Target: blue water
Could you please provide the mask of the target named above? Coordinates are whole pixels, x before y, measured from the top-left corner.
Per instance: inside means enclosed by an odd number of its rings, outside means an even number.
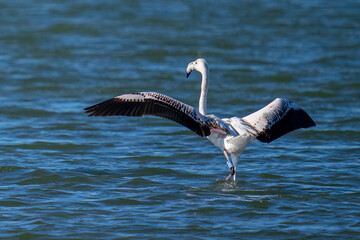
[[[0,239],[7,239],[245,239],[357,239],[360,234],[360,16],[360,3],[356,1],[231,1],[114,1],[31,1],[18,0],[0,2]],[[304,108],[318,124],[315,128],[293,132],[268,145],[255,141],[245,150],[238,165],[238,182],[223,181],[228,174],[225,157],[210,142],[175,123],[155,117],[139,118],[114,117],[88,118],[82,108],[121,94],[142,91],[158,91],[197,107],[200,88],[200,74],[192,74],[189,80],[184,77],[187,64],[199,57],[207,58],[210,69],[210,88],[208,96],[208,112],[221,117],[244,116],[257,110],[277,97],[288,98]]]

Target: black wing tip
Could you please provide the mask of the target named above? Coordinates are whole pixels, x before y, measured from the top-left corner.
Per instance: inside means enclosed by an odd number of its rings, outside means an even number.
[[[293,109],[287,113],[279,122],[273,126],[264,130],[263,132],[259,133],[259,134],[256,138],[260,141],[262,142],[269,143],[273,141],[290,132],[300,129],[304,129],[314,127],[317,125],[313,119],[302,109],[299,109],[295,110]]]
[[[89,117],[94,116],[96,108],[94,107],[97,105],[92,105],[94,106],[87,107],[83,109],[84,113],[89,115],[87,116]]]
[[[96,104],[85,108],[83,109],[85,114],[88,114],[88,117],[97,116],[102,116],[101,112],[99,112],[100,108],[99,110],[99,106],[101,103],[100,104]]]
[[[301,128],[306,128],[315,127],[317,124],[315,122],[305,110],[301,109],[300,112],[299,117],[302,118],[302,123],[300,127]]]
[[[314,120],[310,118],[311,122],[310,122],[302,128],[311,128],[316,126],[318,125],[314,122],[316,121],[312,121]]]
[[[104,111],[113,101],[113,99],[109,99],[109,100],[104,101],[100,103],[87,107],[83,109],[87,115],[88,114],[89,114],[88,117],[97,116],[109,116],[108,111]]]

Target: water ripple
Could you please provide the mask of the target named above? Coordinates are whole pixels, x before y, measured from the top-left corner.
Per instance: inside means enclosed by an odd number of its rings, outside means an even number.
[[[100,1],[60,1],[48,3],[21,0],[0,2],[0,44],[0,109],[0,186],[1,192],[0,207],[1,239],[121,239],[126,238],[155,239],[235,239],[357,239],[360,233],[359,198],[360,103],[359,98],[359,4],[355,1],[328,1],[325,7],[322,1],[210,1],[204,6],[202,1]],[[158,91],[197,107],[200,88],[198,73],[185,79],[186,64],[198,57],[206,57],[210,67],[209,111],[220,117],[244,116],[259,109],[276,97],[286,97],[304,108],[316,121],[317,127],[288,134],[270,144],[254,142],[245,150],[238,165],[238,182],[224,181],[228,171],[223,154],[208,142],[175,123],[153,117],[143,118],[88,118],[82,108],[123,93],[143,91]]]

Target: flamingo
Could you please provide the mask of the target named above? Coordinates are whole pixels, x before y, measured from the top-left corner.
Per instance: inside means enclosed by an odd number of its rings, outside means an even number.
[[[251,114],[241,118],[237,117],[225,118],[221,119],[212,114],[207,114],[207,97],[209,78],[209,72],[208,65],[205,59],[200,58],[189,63],[186,70],[186,77],[189,77],[190,73],[195,70],[201,74],[202,78],[198,111],[193,107],[175,99],[160,93],[154,92],[141,92],[130,94],[124,94],[83,109],[91,116],[111,116],[115,115],[130,116],[140,116],[151,115],[169,119],[178,123],[188,128],[197,134],[210,140],[210,142],[220,149],[226,158],[230,173],[226,178],[227,181],[232,177],[235,182],[236,178],[237,165],[241,154],[252,138],[256,139],[262,142],[269,143],[285,134],[300,128],[308,128],[317,125],[304,110],[294,103],[284,98],[277,98],[261,109]]]

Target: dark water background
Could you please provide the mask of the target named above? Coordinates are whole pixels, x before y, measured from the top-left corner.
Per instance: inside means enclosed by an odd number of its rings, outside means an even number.
[[[160,239],[357,239],[360,231],[360,1],[253,1],[167,1],[163,0],[93,1],[44,1],[15,0],[0,1],[0,239]],[[127,118],[123,117],[89,118],[81,111],[85,107],[123,93],[151,90],[161,92],[197,107],[200,85],[200,74],[193,74],[189,80],[185,78],[186,64],[199,57],[206,57],[210,67],[209,112],[221,117],[244,116],[262,107],[277,96],[291,99],[306,110],[318,124],[316,128],[291,133],[270,144],[254,143],[245,150],[239,165],[238,182],[234,183],[222,180],[228,173],[224,158],[219,150],[203,139],[177,124],[158,118]]]

